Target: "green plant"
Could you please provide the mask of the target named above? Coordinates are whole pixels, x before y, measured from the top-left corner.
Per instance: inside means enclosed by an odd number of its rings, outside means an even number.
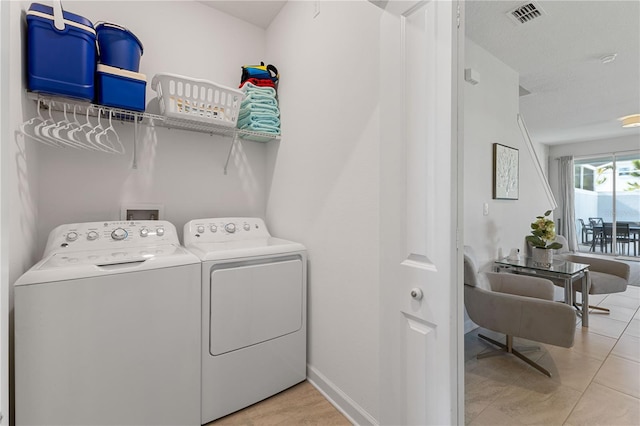
[[[552,211],[548,209],[543,216],[537,216],[536,220],[531,225],[531,234],[525,238],[527,242],[531,243],[533,247],[545,249],[558,249],[562,247],[562,244],[555,242],[547,245],[547,242],[552,241],[556,238],[555,225],[553,221],[548,218]]]
[[[596,176],[597,174],[596,183],[599,185],[604,184],[607,180],[606,171],[614,169],[612,164],[607,165],[603,166],[596,169]],[[634,169],[628,172],[628,175],[635,178],[640,178],[640,159],[636,159],[631,161],[631,162],[634,167]],[[623,190],[628,191],[635,191],[640,190],[640,182],[638,180],[630,182],[627,182],[627,187]]]

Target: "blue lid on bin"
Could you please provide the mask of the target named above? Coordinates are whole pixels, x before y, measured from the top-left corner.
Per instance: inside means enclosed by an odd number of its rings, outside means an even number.
[[[143,53],[143,46],[140,40],[131,31],[124,27],[113,23],[100,22],[95,26],[99,50],[100,62],[107,65],[136,72],[138,72],[139,68],[140,58]]]
[[[79,15],[66,11],[62,11],[62,14],[65,24],[71,25],[75,27],[91,33],[95,35],[95,31],[91,21]],[[27,13],[27,20],[31,17],[37,17],[54,21],[55,17],[55,13],[53,7],[37,3],[32,3]]]
[[[107,31],[105,30],[121,31],[125,34],[136,42],[140,49],[142,56],[143,52],[143,45],[139,38],[132,32],[126,28],[117,24],[102,22],[97,23],[95,28],[96,32]]]

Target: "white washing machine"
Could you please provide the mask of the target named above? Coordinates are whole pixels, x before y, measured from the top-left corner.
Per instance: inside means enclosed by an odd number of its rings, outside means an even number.
[[[21,277],[15,284],[15,418],[18,425],[200,425],[200,260],[179,245],[175,227],[167,221],[123,221],[70,224],[59,226],[50,233],[43,259]]]
[[[206,423],[248,406],[305,380],[306,376],[306,293],[307,257],[305,247],[298,243],[271,237],[263,221],[257,218],[214,218],[189,221],[184,228],[184,242],[186,247],[202,260],[202,424]]]

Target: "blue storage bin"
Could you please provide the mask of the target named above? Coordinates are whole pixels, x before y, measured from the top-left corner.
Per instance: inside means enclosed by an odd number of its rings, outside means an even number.
[[[138,72],[141,57],[143,53],[143,46],[140,40],[128,29],[119,25],[111,23],[97,23],[96,28],[97,39],[99,50],[99,62],[106,65],[136,72]]]
[[[146,75],[101,64],[98,64],[97,69],[97,104],[130,110],[141,111],[145,111],[146,79]]]
[[[62,12],[62,19],[58,20],[60,26],[64,25],[63,29],[56,28],[55,23],[54,8],[36,3],[32,3],[27,13],[28,35],[27,47],[28,75],[28,88],[32,91],[63,95],[93,101],[95,90],[94,82],[96,67],[96,35],[92,22],[83,17],[66,11]]]

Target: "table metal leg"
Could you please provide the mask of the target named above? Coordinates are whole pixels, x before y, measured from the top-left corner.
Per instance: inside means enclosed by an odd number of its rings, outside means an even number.
[[[582,327],[588,327],[589,325],[588,313],[589,309],[588,294],[589,272],[588,268],[584,273],[582,280]]]
[[[564,295],[565,303],[573,307],[574,303],[573,302],[573,295],[571,278],[570,277],[564,279]]]

